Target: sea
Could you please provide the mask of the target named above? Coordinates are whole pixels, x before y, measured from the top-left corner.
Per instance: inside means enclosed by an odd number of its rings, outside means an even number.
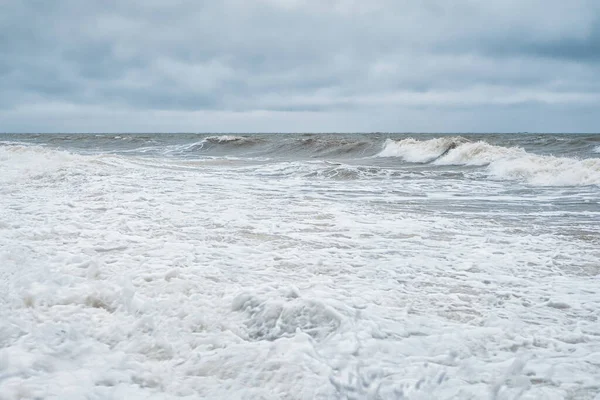
[[[495,399],[600,399],[600,134],[193,134],[0,134],[0,399]]]

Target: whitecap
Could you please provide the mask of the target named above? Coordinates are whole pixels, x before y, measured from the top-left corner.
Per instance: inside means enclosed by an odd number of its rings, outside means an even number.
[[[444,137],[427,140],[418,140],[411,138],[400,140],[387,139],[381,152],[377,154],[377,157],[398,157],[407,162],[424,163],[433,161],[461,143],[465,143],[466,139],[459,137]]]
[[[514,158],[504,158],[493,161],[488,168],[490,176],[501,179],[510,179],[523,180],[530,184],[541,186],[569,186],[600,185],[600,159],[588,159],[580,160],[568,158],[527,154],[522,157]]]

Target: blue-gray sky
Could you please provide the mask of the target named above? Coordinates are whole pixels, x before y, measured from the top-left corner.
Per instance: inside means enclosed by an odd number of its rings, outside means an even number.
[[[600,132],[600,1],[596,0],[288,0],[158,1],[0,0],[0,132],[280,132],[365,131],[492,132],[521,131],[554,132]]]

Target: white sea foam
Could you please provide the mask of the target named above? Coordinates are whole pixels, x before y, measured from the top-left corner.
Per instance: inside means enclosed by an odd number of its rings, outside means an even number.
[[[443,137],[429,140],[418,140],[410,138],[401,140],[397,140],[389,139],[385,142],[383,150],[376,156],[381,157],[399,157],[408,162],[412,162],[425,163],[434,160],[439,157],[451,148],[465,141],[463,137]]]
[[[521,157],[511,158],[501,158],[490,163],[488,170],[491,176],[502,179],[512,179],[523,180],[528,183],[536,185],[549,186],[567,186],[590,185],[600,185],[600,159],[589,159],[579,160],[568,158],[563,158],[548,156],[540,156],[528,154]]]
[[[600,144],[598,147],[597,145],[594,149],[595,154],[596,153],[600,153]]]
[[[57,150],[40,146],[17,144],[15,145],[11,144],[0,146],[0,164],[2,171],[0,174],[0,182],[10,182],[35,178],[39,178],[45,175],[62,170],[66,170],[83,157],[65,151]]]
[[[513,194],[513,183],[496,178],[507,176],[518,160],[529,160],[528,172],[547,162],[553,171],[597,168],[589,161],[521,154],[491,159],[485,170],[495,179],[432,179],[427,175],[381,175],[381,179],[321,179],[321,171],[363,171],[356,166],[312,160],[247,166],[229,162],[209,163],[158,157],[83,156],[36,146],[3,146],[0,155],[0,399],[156,398],[307,399],[398,399],[472,398],[479,399],[593,398],[599,389],[600,299],[598,259],[600,250],[596,187],[552,188],[532,187],[524,194]],[[495,152],[485,147],[471,156],[445,155],[466,164]],[[533,182],[534,177],[510,177]]]
[[[258,166],[254,165],[242,167],[242,170],[248,171],[259,176],[282,177],[284,176],[302,178],[317,178],[340,180],[350,180],[380,178],[393,175],[398,173],[398,171],[377,167],[359,166],[346,164],[339,162],[334,162],[315,160],[313,161],[297,161],[275,162],[271,161]]]
[[[167,155],[176,155],[194,150],[198,150],[203,148],[206,144],[206,140],[203,140],[195,142],[190,143],[175,145],[171,145],[167,146],[162,150],[162,154]]]

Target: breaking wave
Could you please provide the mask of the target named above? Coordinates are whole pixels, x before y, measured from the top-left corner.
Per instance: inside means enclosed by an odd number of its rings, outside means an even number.
[[[83,167],[92,163],[113,163],[120,152],[130,159],[154,157],[162,155],[177,159],[195,159],[239,160],[222,165],[244,165],[240,160],[251,160],[248,172],[263,176],[283,177],[290,176],[344,180],[388,178],[409,178],[414,172],[429,170],[435,174],[452,169],[465,176],[498,180],[513,180],[539,186],[575,186],[600,185],[600,158],[590,154],[590,140],[585,142],[585,152],[559,151],[557,155],[532,153],[532,147],[513,146],[517,141],[505,141],[503,146],[482,140],[472,140],[459,136],[417,140],[413,138],[389,139],[373,136],[312,135],[271,137],[266,135],[221,135],[196,138],[193,142],[164,145],[150,144],[146,147],[134,149],[126,147],[115,154],[111,147],[108,152],[90,154],[87,147],[72,148],[68,151],[48,145],[37,145],[5,141],[0,142],[0,182],[11,182],[25,179],[49,177],[60,180],[68,175],[84,173]],[[405,168],[397,160],[420,165],[419,168]],[[592,151],[600,154],[600,146],[595,146]],[[549,149],[539,150],[550,153]]]
[[[523,180],[533,185],[548,186],[569,186],[600,185],[600,159],[587,159],[581,160],[549,156],[542,156],[527,154],[521,157],[497,159],[489,164],[488,169],[488,173],[493,177],[500,179],[508,179]]]
[[[399,140],[387,140],[383,149],[377,156],[382,157],[398,157],[405,161],[415,163],[428,163],[441,166],[445,165],[466,166],[487,166],[486,171],[490,177],[497,179],[516,180],[521,180],[533,185],[550,186],[565,186],[600,185],[600,159],[595,158],[587,159],[579,159],[546,155],[531,154],[519,147],[506,147],[494,145],[483,141],[472,142],[460,137],[428,139],[424,140],[407,139]]]
[[[14,144],[0,143],[0,188],[16,188],[15,184],[36,182],[37,185],[48,186],[74,178],[84,181],[91,175],[108,175],[108,170],[112,165],[120,169],[124,158],[110,154],[98,154],[94,155],[82,154],[50,147],[28,144]]]
[[[3,143],[0,147],[0,164],[2,172],[0,175],[0,181],[13,181],[31,178],[40,178],[46,175],[69,167],[81,157],[73,154],[66,151],[56,150],[40,146]]]
[[[400,140],[387,139],[383,149],[377,156],[380,157],[399,157],[407,162],[420,163],[428,163],[440,157],[466,141],[466,139],[461,137],[444,137],[424,141],[411,138]]]
[[[225,135],[220,136],[210,136],[204,139],[204,141],[212,143],[220,143],[218,144],[227,143],[251,143],[256,141],[255,139],[247,137],[241,136]]]
[[[442,155],[433,162],[438,165],[471,165],[478,166],[487,165],[497,160],[518,158],[528,155],[522,148],[514,147],[505,147],[492,145],[486,142],[479,141],[477,142],[467,142],[449,150],[448,152]]]

